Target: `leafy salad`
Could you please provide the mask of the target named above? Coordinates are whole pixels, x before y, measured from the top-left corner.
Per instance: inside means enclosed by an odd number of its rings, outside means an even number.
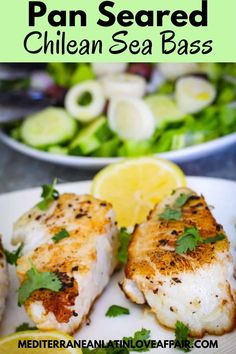
[[[129,64],[124,63],[102,64],[73,64],[49,63],[45,80],[45,74],[33,79],[34,85],[49,92],[63,92],[62,98],[56,104],[28,117],[7,131],[11,136],[29,146],[55,154],[101,157],[126,157],[148,155],[180,149],[205,142],[231,133],[236,131],[236,64],[197,64],[193,63],[177,64],[147,64],[143,63]]]

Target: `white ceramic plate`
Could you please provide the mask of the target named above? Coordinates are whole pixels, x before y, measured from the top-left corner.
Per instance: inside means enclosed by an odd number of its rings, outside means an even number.
[[[15,140],[9,136],[0,129],[0,139],[6,144],[12,148],[24,154],[41,160],[66,166],[91,168],[92,169],[101,168],[106,165],[116,162],[119,158],[105,158],[87,157],[77,156],[57,155],[34,149],[26,145]],[[179,150],[158,154],[159,157],[165,158],[171,160],[175,162],[180,163],[192,160],[206,156],[221,150],[231,145],[236,142],[236,133],[233,133],[226,136],[201,144]]]
[[[112,279],[109,285],[96,303],[91,314],[91,324],[82,328],[75,336],[76,339],[102,339],[106,340],[113,339],[120,339],[124,336],[132,335],[136,331],[142,328],[150,329],[152,339],[158,340],[173,339],[174,335],[172,331],[165,330],[156,322],[154,316],[142,307],[132,304],[128,301],[120,290],[117,284],[122,274],[118,273]],[[217,179],[189,177],[188,182],[189,186],[198,192],[204,194],[208,203],[215,206],[213,212],[219,223],[223,224],[231,242],[231,247],[236,260],[235,248],[236,244],[236,182]],[[11,249],[10,240],[13,222],[24,212],[31,207],[39,200],[40,188],[11,193],[0,196],[1,233],[3,234],[4,247]],[[23,308],[17,307],[16,294],[16,290],[18,286],[18,282],[15,275],[15,268],[10,265],[10,277],[11,281],[10,292],[3,321],[0,330],[0,336],[6,334],[14,332],[16,326],[25,322],[30,322]],[[219,349],[199,349],[191,351],[194,353],[204,353],[231,354],[235,353],[236,331],[220,337],[206,337],[206,339],[218,339]],[[60,192],[65,192],[85,193],[89,192],[90,186],[90,182],[81,182],[62,185],[58,188]],[[122,316],[115,318],[109,318],[104,315],[109,306],[113,304],[122,305],[129,308],[131,314],[128,316]],[[158,349],[159,353],[177,354],[178,351],[171,349]],[[153,348],[152,353],[154,354],[158,350]]]

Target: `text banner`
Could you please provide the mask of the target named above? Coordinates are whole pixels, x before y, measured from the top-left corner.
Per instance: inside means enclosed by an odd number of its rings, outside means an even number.
[[[19,0],[0,1],[0,41],[1,45],[0,62],[51,62],[55,61],[72,62],[236,62],[236,0],[230,0],[118,0],[113,1],[91,0],[47,0],[41,1]]]

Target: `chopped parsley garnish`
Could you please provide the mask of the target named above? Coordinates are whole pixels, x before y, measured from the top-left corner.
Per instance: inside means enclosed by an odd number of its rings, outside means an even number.
[[[183,234],[178,238],[176,245],[176,252],[179,254],[183,254],[189,252],[187,251],[192,251],[197,247],[200,242],[202,242],[202,238],[200,235],[198,230],[194,227],[190,228],[185,228],[185,230]]]
[[[35,290],[44,289],[46,289],[57,292],[61,290],[62,284],[60,280],[55,273],[49,272],[39,272],[36,268],[31,261],[32,268],[27,271],[26,276],[27,274],[27,279],[22,283],[18,290],[18,306],[22,306],[25,302]]]
[[[203,243],[207,244],[210,243],[215,243],[217,242],[225,239],[225,235],[223,234],[219,234],[214,237],[209,237],[205,239],[204,239]]]
[[[47,210],[51,202],[53,202],[59,196],[59,192],[55,189],[55,185],[57,184],[57,179],[54,179],[53,184],[43,185],[42,188],[42,193],[41,195],[42,201],[37,204],[37,206],[40,210],[45,211]]]
[[[116,305],[113,305],[107,310],[106,315],[108,317],[116,317],[122,315],[129,315],[130,313],[129,309]]]
[[[190,352],[194,341],[193,339],[189,337],[189,328],[183,323],[179,321],[177,321],[175,327],[175,348],[181,350],[185,352]]]
[[[127,230],[126,228],[122,227],[120,230],[119,234],[120,248],[119,246],[118,256],[117,256],[119,261],[124,264],[127,263],[128,257],[128,246],[131,236],[131,235]]]
[[[168,220],[176,221],[181,219],[182,215],[182,213],[180,209],[173,209],[167,206],[163,212],[164,213],[159,214],[159,218],[161,219]]]
[[[193,194],[187,194],[181,193],[176,200],[174,204],[174,208],[179,208],[183,207],[192,195]]]
[[[63,239],[68,237],[71,235],[66,231],[68,230],[63,229],[62,230],[55,234],[52,238],[52,241],[53,239],[54,243],[57,243]]]
[[[4,253],[6,257],[7,262],[12,265],[16,265],[16,263],[19,257],[21,257],[22,252],[21,252],[24,246],[24,245],[22,242],[19,247],[15,251],[11,252],[5,249],[4,248]]]
[[[19,332],[33,330],[37,330],[37,327],[33,327],[31,326],[27,323],[23,323],[17,327],[16,328],[15,332]]]

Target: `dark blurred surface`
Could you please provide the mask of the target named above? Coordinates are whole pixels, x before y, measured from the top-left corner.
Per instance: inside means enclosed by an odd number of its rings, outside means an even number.
[[[51,183],[54,178],[58,177],[60,183],[63,182],[78,181],[92,179],[96,172],[78,168],[71,168],[47,163],[39,161],[23,155],[12,150],[8,147],[0,143],[0,193],[5,193],[11,191],[23,189],[41,185],[45,183]],[[236,143],[235,145],[227,149],[205,158],[182,164],[181,167],[187,175],[216,177],[234,180],[236,180]]]

